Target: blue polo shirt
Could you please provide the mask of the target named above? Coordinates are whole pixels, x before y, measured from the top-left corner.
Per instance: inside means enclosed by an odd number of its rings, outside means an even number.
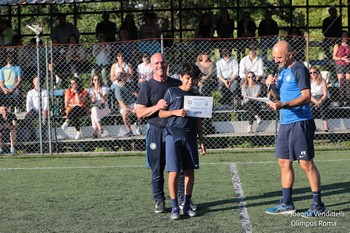
[[[285,68],[280,71],[278,75],[278,85],[280,97],[280,101],[285,102],[293,100],[301,96],[301,91],[305,89],[310,89],[310,76],[308,70],[303,63],[299,62],[295,62],[291,68]],[[313,116],[309,104],[306,105],[284,109],[281,109],[281,124],[289,124],[295,122],[313,119]]]

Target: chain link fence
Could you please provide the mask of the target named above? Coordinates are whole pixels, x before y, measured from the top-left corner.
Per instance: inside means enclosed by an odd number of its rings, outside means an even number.
[[[169,39],[134,41],[129,42],[61,45],[52,43],[15,47],[0,47],[1,63],[4,67],[11,56],[13,67],[21,67],[21,72],[13,68],[5,70],[4,83],[10,90],[15,81],[14,75],[19,74],[23,79],[15,93],[1,93],[1,104],[9,107],[7,111],[17,115],[17,128],[6,127],[12,122],[2,127],[2,139],[4,152],[10,151],[12,137],[18,154],[80,152],[145,151],[146,119],[138,120],[132,110],[140,86],[151,77],[150,67],[139,65],[157,51],[165,54],[170,63],[168,74],[174,78],[179,78],[178,70],[183,62],[197,63],[203,74],[197,88],[202,95],[214,97],[213,118],[203,120],[207,148],[212,149],[242,147],[250,147],[273,146],[276,133],[278,129],[278,112],[271,110],[266,104],[246,99],[247,95],[266,97],[267,91],[264,82],[267,75],[275,72],[276,68],[271,52],[272,46],[280,39],[287,39],[293,47],[295,57],[309,67],[315,66],[326,83],[328,90],[328,97],[320,104],[312,104],[317,127],[316,138],[323,143],[347,141],[350,124],[349,107],[350,84],[346,79],[338,78],[332,53],[336,40],[323,40],[298,36],[233,39],[218,40]],[[76,98],[66,92],[74,86],[78,90],[80,98],[79,109],[68,103],[76,104]],[[32,90],[36,81],[41,85],[41,106],[35,103],[40,99]],[[248,55],[254,52],[259,59],[242,62]],[[99,78],[100,87],[95,89],[95,78]],[[118,70],[125,70],[128,75],[119,75]],[[221,61],[225,54],[229,56],[229,60]],[[40,80],[32,80],[40,72]],[[67,114],[66,102],[72,112]],[[258,61],[262,63],[261,68],[256,68]],[[254,71],[255,77],[248,77],[254,75],[248,71]],[[250,83],[249,78],[253,79],[254,83]],[[257,88],[250,89],[253,84]]]

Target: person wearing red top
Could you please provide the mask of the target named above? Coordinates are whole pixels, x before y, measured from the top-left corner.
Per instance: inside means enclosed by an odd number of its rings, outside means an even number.
[[[342,30],[342,38],[340,43],[334,45],[333,55],[333,59],[335,62],[335,66],[338,79],[339,89],[340,93],[340,97],[346,99],[343,99],[344,103],[344,105],[349,104],[350,90],[350,64],[349,66],[350,58],[349,60],[350,52],[350,48],[348,44],[348,32],[344,30],[343,32]],[[344,77],[345,75],[345,79],[344,81]]]
[[[79,139],[82,138],[82,133],[80,127],[81,123],[80,122],[81,117],[85,115],[86,111],[86,103],[87,93],[81,86],[81,82],[79,78],[73,77],[70,82],[71,86],[71,88],[67,89],[65,92],[65,99],[64,101],[66,109],[66,120],[62,126],[61,128],[65,131],[68,127],[69,122],[70,123],[74,126],[77,131],[77,133],[75,139]]]

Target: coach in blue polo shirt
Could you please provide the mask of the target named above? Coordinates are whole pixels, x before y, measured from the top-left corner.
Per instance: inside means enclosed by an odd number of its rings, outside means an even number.
[[[325,211],[325,205],[321,202],[320,181],[320,175],[313,161],[314,155],[314,139],[315,125],[311,111],[309,106],[311,98],[310,87],[310,78],[308,70],[302,63],[297,61],[293,57],[292,47],[285,41],[279,41],[274,46],[272,52],[275,62],[279,65],[278,81],[276,82],[272,76],[267,79],[266,84],[271,87],[276,84],[276,88],[271,88],[270,94],[279,100],[268,104],[275,110],[280,110],[281,119],[281,123],[276,141],[276,155],[280,169],[283,192],[283,197],[279,205],[266,209],[266,213],[271,214],[288,214],[296,212],[292,199],[292,189],[295,175],[293,169],[292,162],[296,160],[305,173],[309,181],[311,188],[313,197],[313,201],[310,208],[303,214],[303,217],[314,217]],[[274,94],[274,89],[278,92]]]

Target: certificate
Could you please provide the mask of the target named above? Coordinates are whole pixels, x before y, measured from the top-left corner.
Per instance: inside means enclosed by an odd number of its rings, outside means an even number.
[[[213,101],[213,97],[199,96],[184,96],[184,109],[187,110],[187,116],[191,117],[210,118],[212,117]]]
[[[272,100],[268,98],[253,97],[246,97],[249,99],[262,102],[267,103],[272,102]]]

